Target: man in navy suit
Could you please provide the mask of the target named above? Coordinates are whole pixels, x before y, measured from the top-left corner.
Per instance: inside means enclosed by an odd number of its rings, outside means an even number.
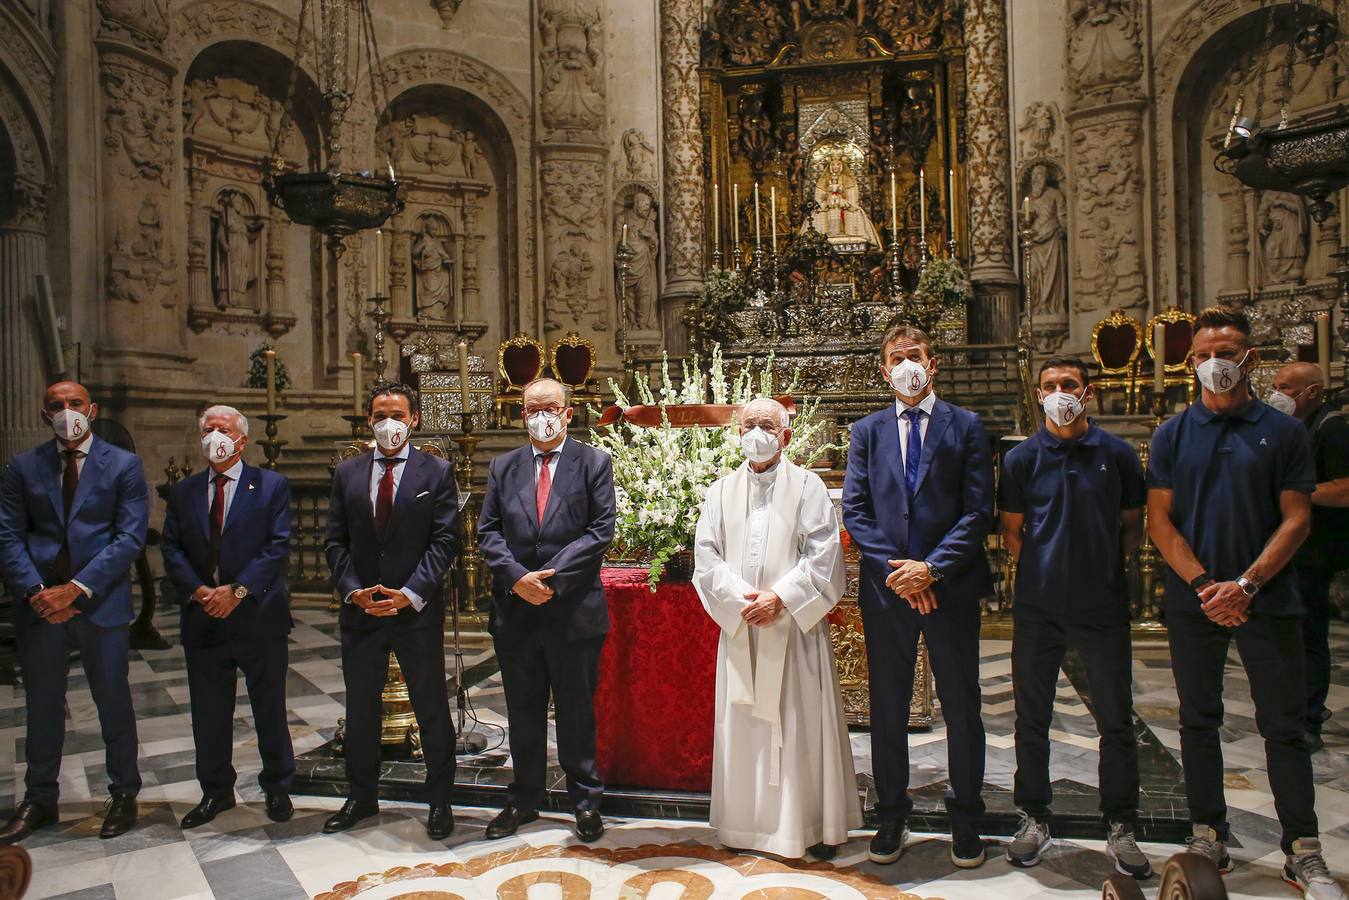
[[[906,819],[910,812],[907,726],[919,634],[925,638],[946,726],[950,783],[946,802],[952,825],[951,861],[960,868],[978,867],[985,857],[975,822],[984,810],[981,792],[984,769],[985,737],[980,716],[979,659],[980,600],[994,591],[983,544],[993,525],[993,470],[989,444],[978,415],[938,399],[931,386],[938,366],[929,337],[919,329],[895,325],[883,336],[880,372],[896,393],[895,404],[865,418],[853,426],[843,497],[844,527],[862,553],[859,594],[870,670],[871,731],[879,829],[870,846],[870,858],[881,865],[896,862],[902,854]]]
[[[99,413],[86,388],[74,382],[60,382],[47,389],[42,414],[57,438],[16,456],[5,471],[0,492],[0,571],[15,602],[13,612],[27,708],[25,798],[0,834],[0,844],[14,843],[57,819],[58,782],[66,724],[66,689],[71,649],[78,648],[99,715],[112,798],[100,835],[106,839],[127,832],[137,820],[136,795],[142,783],[138,768],[136,725],[128,679],[129,625],[133,618],[130,570],[145,545],[148,515],[148,491],[139,458],[94,437],[89,424]]]
[[[343,598],[340,624],[347,711],[345,749],[350,796],[341,810],[325,822],[325,833],[343,832],[378,811],[378,780],[381,758],[381,694],[387,677],[389,652],[394,652],[401,667],[421,734],[429,804],[428,835],[439,841],[449,836],[455,826],[449,799],[455,771],[454,740],[446,682],[443,584],[460,545],[458,492],[449,462],[410,447],[409,435],[420,423],[417,391],[403,384],[377,383],[368,402],[369,420],[378,447],[339,465],[335,471],[327,525],[326,554],[338,595]]]
[[[209,467],[176,484],[169,495],[161,549],[166,571],[181,601],[181,636],[186,659],[198,780],[204,793],[201,802],[182,818],[184,830],[201,826],[233,806],[236,775],[232,762],[237,673],[243,671],[256,726],[263,767],[259,778],[267,814],[274,821],[287,821],[294,812],[288,792],[295,768],[286,707],[287,636],[292,626],[285,576],[290,544],[289,480],[275,472],[246,465],[242,456],[248,441],[248,420],[235,408],[217,405],[207,408],[199,420],[202,448]]]
[[[521,825],[536,819],[545,794],[548,698],[554,700],[558,755],[575,813],[577,837],[590,843],[604,833],[599,807],[604,787],[596,767],[596,743],[593,700],[598,678],[600,652],[610,625],[599,571],[614,534],[616,511],[611,459],[606,454],[568,438],[565,430],[573,415],[565,386],[552,379],[537,379],[525,387],[522,399],[529,444],[493,459],[479,525],[479,546],[493,575],[495,593],[489,629],[498,655],[506,701],[514,777],[507,806],[487,827],[488,839],[512,835]]]

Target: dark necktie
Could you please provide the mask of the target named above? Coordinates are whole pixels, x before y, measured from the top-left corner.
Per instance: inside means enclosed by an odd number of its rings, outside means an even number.
[[[385,467],[379,483],[375,509],[375,524],[377,532],[382,538],[392,512],[394,497],[394,483],[395,467],[405,461],[399,457],[389,458],[385,457],[377,460]]]
[[[557,455],[556,450],[539,455],[540,469],[536,484],[536,501],[539,525],[542,525],[550,494],[552,478],[549,463]]]
[[[225,515],[225,486],[230,480],[227,475],[221,473],[214,476],[214,491],[209,513],[211,550],[210,571],[213,580],[217,577],[219,566],[221,540]]]
[[[907,409],[902,413],[909,423],[905,461],[905,483],[909,499],[913,498],[917,485],[922,449],[921,422],[925,412],[916,407]]]
[[[79,471],[78,462],[81,454],[77,451],[67,449],[62,451],[64,462],[62,477],[63,515],[63,532],[68,530],[69,519],[79,480]],[[54,576],[59,583],[68,583],[73,576],[68,539],[66,535],[56,557],[54,565]]]

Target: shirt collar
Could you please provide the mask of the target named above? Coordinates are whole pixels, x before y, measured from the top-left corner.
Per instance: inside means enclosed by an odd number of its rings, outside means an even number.
[[[902,418],[904,413],[907,409],[914,408],[920,409],[929,417],[931,417],[937,398],[935,391],[930,393],[919,403],[914,407],[910,407],[906,405],[897,397],[895,401],[896,416]]]
[[[386,455],[381,452],[374,452],[375,459],[399,459],[406,461],[409,459],[411,446],[410,442],[405,442],[398,452],[390,456]]]
[[[533,456],[535,460],[547,453],[553,453],[560,454],[568,439],[568,437],[564,435],[563,441],[551,450],[547,451],[542,450],[531,443],[530,445],[533,452]]]
[[[1100,430],[1093,421],[1089,419],[1089,428],[1079,439],[1068,441],[1062,440],[1052,433],[1047,426],[1042,426],[1037,435],[1042,445],[1052,449],[1059,449],[1077,446],[1095,447],[1100,443]]]
[[[231,481],[237,482],[241,479],[244,464],[241,456],[230,468],[221,473]],[[217,473],[212,472],[212,480]]]
[[[1256,422],[1263,416],[1266,405],[1258,398],[1252,395],[1249,403],[1239,412],[1233,415],[1220,415],[1210,410],[1203,404],[1202,399],[1198,399],[1188,408],[1188,413],[1194,417],[1198,423],[1206,425],[1214,421],[1224,421],[1231,418],[1237,418],[1247,422]]]
[[[87,457],[92,450],[95,437],[92,431],[89,431],[83,441],[74,448],[67,448],[57,439],[53,439],[57,449],[58,455],[65,452],[68,449],[72,449],[78,456]]]
[[[775,483],[782,460],[762,472],[757,472],[749,466],[747,459],[743,464],[752,483],[761,484],[759,485]]]

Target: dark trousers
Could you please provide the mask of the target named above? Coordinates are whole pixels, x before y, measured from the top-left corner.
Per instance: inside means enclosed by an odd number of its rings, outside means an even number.
[[[1300,595],[1307,613],[1302,620],[1303,647],[1305,656],[1307,705],[1304,718],[1306,731],[1319,735],[1322,729],[1322,717],[1328,693],[1331,668],[1329,641],[1329,589],[1335,573],[1322,569],[1298,567],[1294,570]]]
[[[1248,679],[1258,731],[1264,740],[1269,781],[1283,835],[1282,848],[1288,853],[1294,840],[1318,835],[1310,756],[1304,744],[1305,681],[1300,618],[1253,615],[1244,625],[1231,629],[1214,624],[1201,613],[1168,611],[1166,619],[1174,674],[1180,706],[1182,760],[1191,821],[1212,827],[1224,838],[1227,832],[1220,730],[1224,719],[1222,692],[1229,646],[1234,638]]]
[[[1131,644],[1129,624],[1083,625],[1016,618],[1012,646],[1012,679],[1015,709],[1015,745],[1017,766],[1014,787],[1015,806],[1042,822],[1049,817],[1052,792],[1049,776],[1050,750],[1049,734],[1060,668],[1068,646],[1075,648],[1086,672],[1090,695],[1089,705],[1100,736],[1098,774],[1101,813],[1105,822],[1135,824],[1138,809],[1139,773],[1132,710]]]
[[[509,789],[511,802],[523,812],[535,811],[545,798],[547,761],[548,705],[550,691],[553,699],[558,759],[566,778],[568,793],[575,810],[599,810],[604,788],[596,763],[596,739],[594,701],[604,636],[569,642],[551,642],[532,636],[525,639],[495,639],[506,702],[514,780]]]
[[[66,697],[71,649],[78,648],[99,718],[111,794],[135,796],[142,786],[137,759],[138,746],[135,717],[128,679],[129,653],[128,626],[105,628],[94,625],[83,612],[59,626],[40,620],[23,624],[17,634],[18,654],[23,673],[27,717],[25,799],[55,809],[59,796],[58,782],[66,727]]]
[[[985,735],[982,723],[979,678],[979,644],[980,610],[978,602],[964,598],[944,601],[935,611],[923,617],[905,603],[884,612],[862,611],[870,677],[872,762],[877,798],[875,814],[880,821],[904,821],[914,806],[909,796],[908,723],[920,631],[925,640],[946,727],[950,784],[945,801],[953,824],[967,824],[984,812],[981,790],[985,763]]]
[[[431,805],[448,804],[455,772],[454,731],[450,715],[442,629],[433,627],[407,628],[388,627],[369,630],[341,629],[341,641],[346,700],[345,756],[350,798],[362,803],[377,801],[381,758],[382,691],[387,679],[390,651],[395,654],[402,670],[420,733],[425,764],[428,801]]]
[[[214,646],[184,648],[188,678],[197,776],[204,796],[231,796],[237,777],[232,760],[238,672],[243,672],[255,723],[262,766],[259,783],[265,792],[289,793],[295,765],[286,704],[286,683],[288,663],[287,639],[283,636],[254,640],[234,640]]]

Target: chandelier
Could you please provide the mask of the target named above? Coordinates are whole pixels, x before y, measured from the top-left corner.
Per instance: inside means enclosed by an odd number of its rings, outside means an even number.
[[[1300,62],[1314,72],[1332,51],[1342,69],[1349,64],[1349,46],[1345,0],[1334,0],[1334,9],[1329,11],[1304,3],[1282,9],[1272,4],[1267,14],[1260,67],[1255,75],[1256,107],[1246,116],[1244,94],[1236,100],[1225,141],[1215,160],[1215,167],[1251,188],[1287,192],[1310,199],[1312,217],[1320,224],[1332,213],[1334,193],[1349,184],[1349,111],[1340,106],[1326,112],[1307,116],[1302,122],[1290,123],[1289,110],[1295,90],[1294,67]],[[1286,51],[1277,66],[1274,99],[1279,105],[1278,121],[1261,128],[1267,81],[1278,44],[1286,42]],[[1249,83],[1250,58],[1239,79],[1243,86]]]
[[[298,31],[281,122],[274,139],[262,184],[271,203],[282,208],[291,222],[316,228],[339,247],[341,237],[379,227],[404,207],[404,190],[397,181],[390,155],[386,155],[387,179],[384,174],[343,168],[343,128],[363,74],[367,78],[372,109],[388,109],[387,85],[377,44],[368,0],[301,0]],[[306,27],[311,28],[317,45],[313,52],[322,100],[320,130],[326,137],[326,168],[321,171],[297,172],[285,159],[283,149],[294,121],[297,82],[306,50]]]

